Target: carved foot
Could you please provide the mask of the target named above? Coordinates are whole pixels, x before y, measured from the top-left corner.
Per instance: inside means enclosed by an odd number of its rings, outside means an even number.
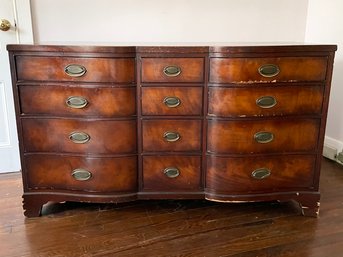
[[[320,196],[319,194],[315,194],[313,195],[304,195],[302,196],[298,199],[297,200],[301,208],[302,212],[302,213],[304,216],[317,217],[319,216],[319,210],[320,204],[319,199],[320,201]]]
[[[38,217],[41,215],[41,211],[44,204],[48,201],[39,197],[29,196],[25,196],[24,194],[23,199],[23,203],[24,215],[27,217]]]

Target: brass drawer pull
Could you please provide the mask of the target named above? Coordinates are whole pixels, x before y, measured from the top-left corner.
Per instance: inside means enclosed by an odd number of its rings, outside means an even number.
[[[90,136],[87,133],[83,132],[73,132],[69,135],[69,139],[73,142],[77,144],[83,144],[89,141],[90,140]]]
[[[164,67],[163,72],[166,76],[171,77],[175,77],[181,74],[181,68],[178,66],[170,65],[172,66],[168,66]]]
[[[84,98],[80,96],[70,96],[66,101],[66,105],[69,107],[76,109],[81,109],[87,106],[88,102],[87,99]]]
[[[165,132],[163,136],[166,141],[169,142],[175,142],[179,140],[180,138],[180,134],[177,132],[172,132],[166,131],[168,132]]]
[[[163,102],[166,106],[170,108],[174,108],[180,105],[181,104],[181,100],[177,97],[168,97],[164,98]]]
[[[270,132],[262,131],[255,133],[254,138],[256,142],[261,143],[268,143],[273,141],[274,139],[274,134]]]
[[[269,169],[265,168],[260,168],[255,170],[251,173],[251,175],[252,177],[259,180],[264,179],[270,176],[271,175],[271,171]]]
[[[280,71],[279,67],[277,65],[273,64],[267,64],[260,66],[258,69],[259,74],[263,76],[264,77],[273,77],[278,75]]]
[[[67,75],[73,77],[80,77],[84,75],[87,71],[85,67],[81,65],[77,64],[70,64],[66,66],[64,70]]]
[[[277,103],[276,98],[272,96],[263,96],[261,97],[256,100],[256,104],[260,107],[265,109],[274,107]]]
[[[81,168],[76,168],[78,169],[74,169],[71,174],[75,180],[81,181],[85,181],[89,180],[92,176],[92,173],[86,170]]]
[[[171,178],[175,178],[179,176],[180,175],[180,171],[177,168],[173,167],[166,167],[168,168],[164,169],[163,173],[168,177]]]

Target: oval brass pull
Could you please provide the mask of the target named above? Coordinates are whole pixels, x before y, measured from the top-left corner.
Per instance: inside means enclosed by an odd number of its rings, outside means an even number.
[[[163,136],[166,141],[171,142],[175,142],[179,140],[180,138],[180,134],[177,132],[172,132],[166,131],[168,132],[165,132]]]
[[[77,64],[70,64],[66,66],[64,70],[66,74],[72,77],[80,77],[84,75],[87,71],[85,67],[81,65]]]
[[[171,77],[175,77],[181,74],[181,68],[178,66],[170,65],[172,66],[168,66],[164,67],[163,72],[166,76]]]
[[[271,171],[269,169],[265,168],[260,168],[255,170],[251,173],[251,176],[256,179],[260,179],[258,180],[264,179],[270,176],[271,175]]]
[[[163,170],[165,171],[163,171],[166,176],[170,178],[175,178],[179,176],[180,175],[180,171],[177,168],[173,167],[167,167],[167,168]]]
[[[81,181],[85,181],[89,180],[92,176],[92,173],[86,170],[81,168],[76,168],[78,169],[74,169],[71,174],[75,180]]]
[[[261,131],[256,133],[255,133],[254,137],[255,141],[257,141],[259,143],[268,143],[273,141],[274,139],[274,134],[270,132]]]
[[[164,98],[163,102],[166,106],[170,108],[174,108],[180,105],[181,104],[181,100],[177,97],[168,97]]]
[[[274,64],[267,64],[260,66],[258,69],[259,74],[263,76],[264,77],[273,77],[279,74],[280,70],[278,66]]]
[[[77,144],[83,144],[89,141],[90,140],[90,136],[87,133],[83,132],[73,132],[69,135],[69,139],[73,142]]]
[[[66,105],[69,107],[76,109],[81,109],[87,106],[88,102],[87,99],[84,98],[80,96],[70,96],[66,101]]]
[[[261,97],[256,100],[256,104],[260,107],[265,109],[274,107],[277,103],[276,98],[272,96],[263,96]]]

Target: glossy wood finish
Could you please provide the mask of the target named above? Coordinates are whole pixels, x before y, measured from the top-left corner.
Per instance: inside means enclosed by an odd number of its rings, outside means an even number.
[[[285,81],[286,82],[313,81],[321,81],[325,80],[326,76],[327,58],[323,57],[285,57],[279,58],[276,57],[272,58],[210,58],[210,69],[211,69],[209,81],[213,83],[228,83],[243,84],[256,83],[279,82]],[[264,77],[258,73],[258,68],[266,64],[274,64],[279,66],[280,72],[277,76],[269,78]]]
[[[111,256],[122,257],[171,256],[207,256],[254,257],[258,256],[289,257],[341,257],[343,249],[342,235],[343,225],[343,193],[341,189],[343,180],[343,167],[324,158],[321,169],[321,210],[318,219],[300,217],[301,209],[292,202],[268,202],[225,204],[199,200],[178,200],[140,201],[118,204],[95,204],[68,202],[61,204],[49,204],[43,207],[43,217],[28,219],[23,216],[21,202],[22,186],[20,173],[0,174],[0,199],[1,255],[8,257],[55,256]]]
[[[131,120],[129,121],[117,121],[107,120],[109,121],[97,120],[92,121],[86,120],[58,119],[48,119],[41,118],[31,119],[22,119],[23,131],[24,148],[26,152],[59,152],[105,154],[124,153],[136,153],[136,122]],[[90,136],[90,140],[83,144],[73,142],[69,139],[69,135],[73,132],[82,132],[86,133]]]
[[[137,192],[137,181],[136,170],[137,168],[136,157],[125,157],[107,158],[67,156],[55,155],[30,154],[25,156],[25,159],[29,189],[67,190],[76,190],[90,192]],[[83,181],[76,180],[72,175],[73,170],[81,168],[86,170],[91,173],[90,179]]]
[[[200,156],[183,156],[179,155],[177,156],[144,156],[143,159],[143,190],[154,191],[174,192],[177,191],[200,191],[201,173],[201,160]],[[164,170],[169,167],[177,168],[179,171],[179,176],[171,178],[164,174]]]
[[[143,120],[142,134],[143,146],[143,151],[157,151],[155,152],[168,151],[172,152],[175,151],[201,151],[201,120]],[[176,132],[180,134],[180,139],[174,142],[169,142],[164,139],[165,132]]]
[[[216,153],[240,154],[261,153],[272,153],[295,152],[314,152],[316,149],[319,131],[319,119],[305,119],[279,120],[269,119],[271,120],[241,121],[231,121],[209,120],[208,123],[208,151]],[[273,142],[265,143],[259,143],[254,139],[254,135],[259,132],[271,132],[274,136]]]
[[[19,94],[21,105],[21,113],[25,115],[41,115],[64,116],[73,116],[88,117],[92,116],[113,117],[131,116],[136,114],[135,96],[136,89],[132,87],[125,88],[105,87],[91,87],[83,85],[66,85],[62,86],[56,85],[26,85],[19,87]],[[78,109],[67,106],[66,102],[68,98],[73,96],[77,96],[86,99],[88,103],[84,108]]]
[[[141,80],[144,84],[144,82],[204,82],[204,58],[141,58],[142,68]],[[163,72],[164,67],[171,66],[175,66],[180,67],[181,73],[177,76],[166,76]]]
[[[323,143],[335,46],[265,46],[157,47],[133,47],[15,46],[9,48],[22,160],[24,189],[23,200],[24,214],[30,217],[39,216],[43,205],[49,202],[79,201],[84,202],[120,202],[141,199],[204,199],[223,202],[256,201],[298,201],[304,215],[317,217],[320,197],[319,188],[320,160]],[[60,181],[71,177],[65,172],[65,176],[57,176],[58,188],[42,170],[52,170],[50,166],[55,161],[38,161],[44,156],[55,156],[69,161],[59,163],[58,168],[67,166],[68,162],[101,167],[107,161],[130,159],[137,161],[134,175],[120,167],[122,178],[136,178],[136,189],[125,191],[118,189],[124,184],[109,186],[114,180],[103,182],[105,186],[92,184],[91,188],[68,184],[64,190]],[[86,93],[91,99],[90,104],[80,111],[63,111],[53,100],[62,99],[68,94]],[[254,168],[256,163],[273,166],[271,175],[262,180],[269,182],[253,188],[246,168]],[[155,101],[166,92],[180,92],[182,99],[179,111],[167,112]],[[159,168],[169,161],[189,168],[186,176],[179,175],[164,181]],[[78,61],[88,69],[84,76],[64,78],[64,69],[70,60]],[[256,98],[261,96],[276,94],[277,105],[268,110],[256,109]],[[257,68],[274,62],[279,66],[280,73],[272,78],[261,77]],[[83,144],[70,143],[69,132],[79,132],[79,128],[90,134],[90,141]],[[274,139],[267,143],[257,143],[254,139],[254,134],[273,129]],[[173,142],[166,142],[163,136],[166,131],[180,132],[180,139]],[[33,184],[43,186],[39,190],[28,186],[34,169],[38,171]],[[47,94],[50,98],[51,107],[29,99],[45,98]],[[41,156],[30,163],[35,168],[28,172],[26,157]],[[232,177],[224,174],[229,170],[238,180],[231,182]],[[169,76],[162,71],[167,66],[178,66],[168,69]],[[228,97],[223,105],[220,101],[220,95]],[[186,101],[189,108],[180,109]],[[116,110],[116,106],[125,107],[125,110]],[[180,182],[172,186],[168,181]],[[31,60],[37,67],[30,67]],[[105,89],[118,94],[101,91]],[[278,163],[282,167],[276,171]],[[42,67],[42,73],[36,71]],[[114,98],[105,98],[109,94]],[[99,163],[94,160],[106,160]],[[60,139],[61,133],[66,137]],[[228,185],[223,182],[229,180]]]
[[[233,117],[261,117],[265,116],[304,115],[317,115],[321,113],[321,111],[323,100],[323,92],[324,88],[322,85],[308,86],[297,85],[295,86],[275,86],[271,87],[255,86],[253,89],[249,87],[245,88],[217,87],[209,87],[209,100],[208,115],[214,116]],[[274,97],[276,102],[275,106],[268,108],[262,108],[257,105],[257,100],[265,96],[270,96]]]
[[[231,158],[211,156],[208,159],[208,163],[206,177],[206,186],[208,190],[219,193],[228,194],[241,193],[245,194],[269,191],[273,191],[302,190],[307,190],[313,188],[313,178],[315,163],[315,155],[281,155],[283,156],[253,157],[241,157]],[[257,179],[252,176],[253,171],[263,168],[270,170],[271,174],[263,179]]]
[[[142,99],[142,115],[202,115],[202,101],[203,103],[202,93],[203,89],[199,87],[144,87],[141,89]],[[179,105],[175,107],[170,107],[164,103],[165,97],[177,97],[180,101]]]
[[[16,60],[18,80],[39,81],[77,81],[119,83],[131,83],[135,81],[135,60],[131,58],[80,58],[61,56],[56,57],[50,56],[51,57],[31,56],[17,56]],[[72,77],[67,75],[64,71],[65,67],[70,64],[76,64],[84,66],[88,71],[81,77]]]

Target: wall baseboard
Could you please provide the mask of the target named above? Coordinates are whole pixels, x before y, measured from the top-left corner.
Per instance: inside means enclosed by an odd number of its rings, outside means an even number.
[[[342,155],[343,149],[343,142],[327,136],[325,136],[324,143],[323,156],[327,158],[335,161],[339,163],[339,164],[343,164],[338,158],[337,159],[338,154]]]

